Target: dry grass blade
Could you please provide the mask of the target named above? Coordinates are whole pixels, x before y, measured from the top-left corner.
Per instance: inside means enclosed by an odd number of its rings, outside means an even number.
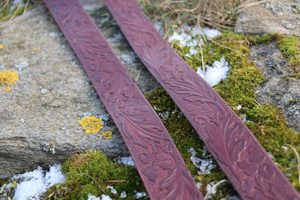
[[[288,145],[292,150],[294,153],[296,157],[298,165],[297,163],[298,176],[298,180],[300,184],[300,156],[298,152],[295,147],[291,146],[293,145]]]
[[[193,24],[204,25],[223,30],[226,29],[231,29],[235,24],[238,14],[242,11],[250,7],[263,3],[273,1],[271,0],[188,0],[184,1],[176,0],[140,0],[144,7],[148,16],[152,16],[156,20],[162,20],[165,25],[165,30],[166,34],[170,33],[174,29],[184,24]]]
[[[23,14],[32,6],[41,3],[39,0],[20,0],[16,1],[10,0],[4,0],[2,1],[0,0],[0,22],[3,21],[11,20],[15,18],[15,17]]]

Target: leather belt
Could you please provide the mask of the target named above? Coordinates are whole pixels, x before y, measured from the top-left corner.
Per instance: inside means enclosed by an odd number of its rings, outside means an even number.
[[[120,63],[93,21],[83,9],[78,0],[44,0],[52,15],[73,49],[102,101],[118,128],[133,158],[136,167],[143,181],[148,194],[151,199],[165,199],[172,200],[176,199],[181,200],[202,199],[201,195],[196,187],[191,175],[187,169],[183,160],[171,139],[166,129],[150,105],[138,89],[126,72],[124,66]]]

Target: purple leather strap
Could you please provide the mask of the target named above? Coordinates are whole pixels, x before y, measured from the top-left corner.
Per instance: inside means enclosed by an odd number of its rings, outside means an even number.
[[[262,147],[247,127],[242,122],[219,95],[175,53],[167,43],[163,40],[139,7],[136,0],[106,0],[106,4],[127,39],[139,57],[148,69],[164,88],[173,99],[191,123],[232,183],[243,199],[260,200],[300,200],[298,192],[294,189],[285,176],[276,166]]]
[[[184,162],[162,123],[154,111],[151,106],[143,96],[126,72],[124,67],[118,60],[99,31],[96,25],[83,9],[78,0],[44,0],[51,13],[73,49],[101,99],[117,126],[135,162],[136,167],[142,179],[147,190],[148,194],[151,199],[185,200],[202,199],[202,197],[195,185],[190,173],[187,169]]]

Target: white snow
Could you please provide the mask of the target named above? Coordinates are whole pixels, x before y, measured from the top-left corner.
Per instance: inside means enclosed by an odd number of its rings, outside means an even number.
[[[101,200],[112,200],[110,196],[106,195],[102,194],[104,195],[101,195]]]
[[[158,31],[161,36],[165,35],[164,34],[164,32],[163,23],[160,21],[155,21],[153,24],[155,29]]]
[[[240,105],[238,105],[233,109],[236,110],[241,110],[243,106],[239,104]]]
[[[198,41],[194,38],[198,38],[198,36],[204,36],[208,38],[212,39],[222,34],[221,33],[221,32],[216,29],[213,29],[206,27],[203,28],[199,26],[197,26],[191,27],[186,25],[184,26],[177,31],[179,32],[174,32],[172,36],[169,37],[168,41],[171,42],[177,41],[181,47],[182,47],[186,46],[193,47],[204,44],[202,43],[204,42],[200,40]]]
[[[199,52],[195,49],[191,48],[189,52],[190,55],[195,55]]]
[[[88,199],[86,200],[112,200],[110,196],[106,195],[102,194],[104,195],[101,195],[101,197],[97,197],[93,195],[89,194],[88,197]]]
[[[201,182],[197,182],[196,185],[196,186],[199,190],[200,188],[201,190],[202,184]]]
[[[134,52],[129,52],[131,53],[121,55],[121,59],[127,64],[134,64],[136,59],[136,56]]]
[[[227,182],[228,181],[224,179],[218,182],[212,182],[207,185],[206,190],[207,192],[205,196],[204,195],[204,199],[213,199],[211,198],[215,195],[213,194],[216,194],[218,187]]]
[[[197,72],[210,86],[214,86],[218,84],[218,83],[226,78],[229,71],[230,70],[228,62],[226,61],[224,57],[222,57],[220,61],[215,61],[212,66],[206,66],[206,68],[204,71],[200,66],[197,71]]]
[[[107,185],[107,189],[111,189],[110,190],[112,194],[117,194],[117,190],[112,186],[109,185],[108,187]]]
[[[141,197],[146,197],[147,195],[147,193],[143,192],[138,192],[135,194],[135,198],[138,199],[143,198]]]
[[[34,171],[28,172],[14,176],[12,179],[18,181],[17,187],[16,187],[14,196],[13,200],[39,200],[41,195],[45,192],[46,192],[48,188],[54,185],[59,183],[63,183],[65,180],[65,178],[61,171],[61,165],[57,164],[52,166],[51,166],[49,171],[45,171],[40,167]]]
[[[221,33],[221,32],[216,29],[212,29],[207,27],[205,27],[202,29],[204,34],[209,38],[214,38],[222,34]]]
[[[168,40],[169,42],[178,41],[180,46],[186,46],[188,41],[192,40],[192,39],[191,35],[189,35],[185,32],[183,32],[179,34],[176,31]]]
[[[122,191],[120,195],[120,198],[126,198],[127,196],[127,195],[126,191]]]
[[[96,196],[90,194],[89,193],[88,198],[87,200],[101,200],[100,197],[96,197]]]
[[[183,25],[177,32],[174,32],[168,39],[169,43],[177,42],[177,44],[181,47],[189,47],[189,52],[184,56],[190,57],[196,55],[201,49],[201,48],[207,39],[212,39],[222,34],[221,33],[221,32],[215,29],[213,29],[206,27],[203,28],[199,26],[196,26],[192,27],[187,25]]]
[[[134,162],[131,156],[126,156],[128,157],[120,157],[117,161],[118,163],[123,164],[127,166],[134,166]]]
[[[210,174],[210,171],[214,168],[213,161],[210,159],[204,159],[197,157],[197,153],[194,148],[191,148],[188,150],[191,155],[190,159],[193,163],[195,167],[199,170],[198,173],[201,174]]]

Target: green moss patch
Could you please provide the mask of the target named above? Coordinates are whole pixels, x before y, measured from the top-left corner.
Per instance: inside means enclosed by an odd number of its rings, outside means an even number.
[[[295,36],[282,36],[278,38],[278,42],[277,43],[279,48],[283,54],[287,59],[289,63],[289,64],[293,69],[295,73],[295,75],[298,79],[300,76],[300,38]]]
[[[109,159],[108,159],[106,155],[98,151],[89,151],[85,153],[73,156],[62,164],[62,170],[67,178],[66,183],[54,186],[48,190],[47,194],[43,195],[45,200],[76,200],[87,199],[89,194],[97,196],[104,194],[111,196],[114,199],[119,199],[120,194],[122,191],[126,191],[127,199],[134,199],[135,191],[145,191],[142,183],[135,168],[117,164]],[[106,187],[111,184],[118,192],[118,194],[112,194],[110,190]]]

